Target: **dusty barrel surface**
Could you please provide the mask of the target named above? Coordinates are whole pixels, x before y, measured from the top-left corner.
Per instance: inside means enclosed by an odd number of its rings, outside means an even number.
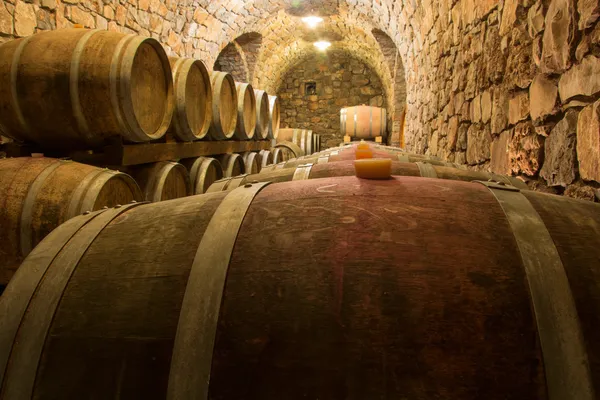
[[[38,34],[7,42],[0,46],[0,107],[3,111],[0,116],[0,131],[17,140],[35,143],[50,148],[82,148],[101,145],[107,137],[120,136],[130,142],[144,142],[162,137],[170,125],[173,109],[173,86],[169,61],[162,47],[156,40],[139,36],[99,30],[75,29],[63,29]]]
[[[212,123],[209,131],[210,135],[213,140],[226,140],[230,139],[234,136],[237,122],[237,93],[235,83],[233,77],[228,73],[215,71],[211,73],[211,78],[213,97]]]
[[[254,139],[258,140],[262,140],[267,139],[269,135],[270,115],[270,111],[269,98],[268,94],[264,91],[260,90],[254,90],[256,102],[256,127]]]
[[[174,87],[174,113],[170,128],[180,140],[187,141],[192,141],[202,139],[206,136],[210,127],[212,116],[212,88],[210,80],[210,76],[203,62],[199,60],[180,58],[169,58],[171,65],[173,75]]]
[[[256,100],[253,88],[250,84],[237,82],[235,83],[237,94],[237,123],[235,133],[235,137],[239,140],[248,140],[253,139],[255,134],[257,121],[257,115]]]
[[[277,140],[278,143],[288,141],[293,143],[302,149],[303,153],[307,155],[313,154],[314,150],[313,144],[314,145],[313,133],[311,130],[286,128],[279,130],[279,134]]]
[[[269,102],[269,130],[268,139],[277,139],[280,127],[280,102],[278,96],[268,96]]]
[[[246,170],[245,167],[244,161],[241,155],[236,153],[226,154],[218,156],[217,157],[223,169],[223,173],[224,177],[233,177],[244,174]]]
[[[162,162],[141,165],[129,168],[128,171],[135,179],[138,183],[144,194],[145,200],[152,202],[164,201],[174,199],[191,195],[191,189],[190,176],[188,170],[181,164],[173,162],[162,161]]]
[[[218,160],[207,157],[199,157],[180,160],[180,163],[186,167],[190,175],[191,189],[192,194],[203,194],[216,181],[223,178],[223,170]]]
[[[355,138],[366,139],[372,139],[378,136],[387,137],[387,114],[385,109],[376,107],[366,106],[347,107],[341,111],[341,124],[342,134]]]
[[[255,184],[232,191],[139,206],[131,205],[76,218],[59,228],[30,255],[0,298],[0,366],[3,372],[2,393],[5,398],[55,399],[68,393],[71,398],[129,399],[202,398],[229,399],[419,399],[594,399],[591,387],[600,383],[600,347],[597,261],[600,257],[600,205],[527,191],[515,192],[473,183],[404,177],[385,181],[367,181],[344,177],[267,185]],[[543,253],[544,274],[537,273],[531,250]],[[515,218],[514,205],[528,218]],[[523,223],[536,231],[523,236]],[[553,321],[553,329],[544,329],[547,320]]]
[[[23,158],[0,159],[0,286],[6,285],[25,256],[45,237],[55,228],[64,222],[87,211],[98,210],[103,207],[143,200],[141,192],[133,178],[123,173],[94,167],[69,161],[65,161],[49,158]]]
[[[311,162],[311,158],[306,160],[290,161],[280,168],[265,168],[259,173],[246,175],[230,182],[231,179],[225,179],[214,182],[210,188],[211,192],[222,190],[232,190],[249,182],[283,182],[346,176],[355,176],[354,161],[343,161],[328,163]],[[408,176],[465,181],[486,181],[490,180],[519,188],[524,190],[528,188],[526,184],[517,178],[503,175],[459,169],[445,166],[432,166],[425,167],[419,163],[405,163],[392,161],[391,174],[395,176]],[[294,168],[288,165],[294,163]]]

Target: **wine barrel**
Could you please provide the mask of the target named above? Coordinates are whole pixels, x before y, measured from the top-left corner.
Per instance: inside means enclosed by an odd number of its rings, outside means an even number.
[[[271,151],[267,150],[261,150],[259,153],[260,158],[259,165],[259,170],[273,164],[273,155]]]
[[[131,205],[75,218],[53,232],[24,262],[0,299],[0,366],[3,398],[70,399],[309,399],[578,399],[592,400],[600,382],[600,315],[598,263],[600,256],[600,204],[480,183],[400,177],[380,182],[343,177],[266,185],[262,182],[232,191],[139,206]]]
[[[146,200],[152,202],[157,202],[175,199],[191,195],[192,192],[189,174],[187,170],[182,164],[171,162],[162,161],[154,163],[140,165],[129,168],[129,172],[133,176],[140,186]]]
[[[213,140],[226,140],[230,139],[234,136],[237,122],[237,93],[235,83],[233,77],[228,73],[215,71],[211,73],[211,79],[213,95],[212,122],[209,132],[210,136]]]
[[[237,123],[235,133],[235,138],[242,140],[249,140],[254,138],[257,121],[257,116],[256,101],[254,91],[251,85],[246,83],[239,83],[235,83],[237,94]]]
[[[268,95],[265,91],[259,90],[255,90],[256,108],[256,112],[257,116],[256,121],[256,127],[254,139],[259,140],[263,140],[268,138],[269,134],[270,114],[270,110],[269,99]]]
[[[272,147],[271,152],[273,156],[273,164],[278,164],[282,162],[286,159],[290,159],[287,156],[287,150],[282,148],[273,148]]]
[[[285,149],[289,155],[288,159],[301,157],[305,155],[305,153],[299,146],[292,142],[286,141],[276,143],[275,148],[278,148]]]
[[[346,135],[353,138],[364,139],[372,139],[378,136],[387,137],[387,121],[386,110],[378,107],[362,106],[344,108],[345,112],[341,113],[342,125],[342,135]]]
[[[221,165],[216,159],[207,157],[199,157],[180,160],[180,163],[185,166],[189,173],[190,177],[192,194],[196,195],[205,193],[208,188],[216,181],[223,178],[223,171]]]
[[[4,285],[8,282],[23,259],[39,242],[55,228],[69,219],[87,211],[98,210],[105,206],[113,207],[117,204],[126,204],[134,200],[139,201],[143,200],[141,192],[135,181],[127,174],[68,161],[46,158],[22,158],[0,159],[0,293]]]
[[[256,182],[272,182],[272,183],[311,179],[317,179],[355,175],[354,161],[343,161],[331,163],[312,163],[301,160],[292,160],[287,163],[296,162],[296,167],[278,166],[263,169],[260,173],[241,176],[236,179],[230,178],[225,178],[214,182],[208,191],[213,192],[224,190],[232,190],[247,183]],[[391,175],[396,176],[408,176],[465,181],[492,181],[516,187],[522,190],[527,190],[528,186],[518,178],[490,173],[460,169],[444,166],[434,166],[424,167],[418,163],[407,163],[392,161]]]
[[[269,100],[269,108],[270,112],[269,117],[270,115],[269,122],[269,132],[268,139],[277,139],[279,133],[280,125],[280,102],[278,96],[268,96]]]
[[[259,158],[258,153],[254,152],[247,152],[242,155],[242,158],[244,162],[245,170],[245,174],[257,174],[260,170],[260,168],[258,162]]]
[[[280,129],[279,134],[277,140],[278,143],[285,142],[292,142],[303,150],[304,154],[309,155],[314,152],[313,147],[313,133],[311,130],[297,129],[293,129],[288,128],[284,129]]]
[[[213,98],[210,76],[203,62],[199,60],[184,58],[173,58],[169,58],[173,72],[175,108],[170,130],[182,141],[192,141],[202,139],[206,136],[210,127],[212,116],[212,104]]]
[[[131,142],[144,142],[162,137],[170,125],[173,109],[173,89],[170,65],[164,49],[156,39],[100,30],[74,29],[62,29],[40,33],[4,43],[0,48],[0,132],[16,140],[30,142],[49,148],[71,149],[92,147],[102,145],[107,137],[120,136]]]
[[[224,177],[232,177],[240,175],[245,174],[245,165],[242,156],[236,153],[226,154],[217,157],[223,169]]]

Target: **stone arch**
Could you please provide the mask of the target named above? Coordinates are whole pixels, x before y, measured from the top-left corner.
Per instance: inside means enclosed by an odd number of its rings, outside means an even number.
[[[245,58],[248,71],[248,82],[252,82],[254,78],[256,65],[261,48],[263,44],[263,36],[257,32],[248,32],[238,37],[234,42],[238,44],[242,54]]]
[[[394,42],[386,33],[378,29],[373,29],[372,33],[378,43],[381,50],[392,73],[392,86],[393,84],[392,94],[394,107],[390,108],[394,111],[389,116],[389,122],[391,126],[390,144],[397,146],[404,146],[404,141],[403,132],[406,108],[406,95],[407,91],[406,84],[405,71],[399,51]]]
[[[324,145],[330,147],[337,145],[344,139],[340,131],[339,113],[341,108],[363,104],[367,104],[387,108],[386,90],[377,72],[362,59],[352,52],[342,48],[336,48],[324,53],[312,51],[304,53],[288,66],[284,73],[280,85],[276,88],[281,100],[282,126],[303,129],[310,129],[321,135]],[[308,82],[316,84],[316,91],[312,93],[306,93],[306,86]]]
[[[230,72],[236,82],[249,82],[249,68],[242,48],[234,41],[226,46],[220,53],[215,62],[213,68],[214,71]]]

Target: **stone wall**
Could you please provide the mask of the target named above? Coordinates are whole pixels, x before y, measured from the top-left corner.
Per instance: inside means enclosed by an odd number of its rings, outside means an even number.
[[[249,82],[250,80],[248,69],[243,50],[242,50],[238,44],[234,41],[224,48],[215,62],[213,70],[218,71],[227,72],[231,74],[236,82]]]
[[[500,4],[494,1],[480,2],[480,8],[469,14],[468,1],[464,0],[449,10],[450,18],[434,18],[423,44],[424,52],[416,59],[424,71],[438,70],[437,74],[418,75],[412,83],[422,88],[418,96],[413,96],[408,118],[420,122],[409,126],[408,148],[418,152],[425,152],[478,169],[522,176],[533,188],[593,200],[600,178],[600,116],[598,112],[600,91],[600,27],[597,23],[600,9],[598,1],[572,0],[531,1],[506,0]]]
[[[335,147],[343,140],[343,136],[340,132],[340,108],[364,104],[368,104],[379,107],[385,107],[385,96],[381,82],[376,73],[364,63],[341,51],[331,51],[327,53],[315,54],[301,61],[298,65],[287,72],[278,91],[281,101],[281,115],[282,127],[312,129],[314,133],[322,135],[322,142],[324,147]],[[316,95],[306,95],[305,86],[307,82],[316,82]]]

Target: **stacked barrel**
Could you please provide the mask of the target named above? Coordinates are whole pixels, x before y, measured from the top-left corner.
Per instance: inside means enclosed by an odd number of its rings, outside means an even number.
[[[517,178],[471,171],[439,159],[363,142],[317,152],[308,133],[279,131],[267,122],[265,108],[260,124],[245,107],[220,108],[229,98],[254,95],[256,105],[274,101],[246,86],[237,88],[220,72],[210,76],[222,96],[217,123],[212,113],[210,128],[201,114],[190,112],[169,126],[187,136],[275,136],[281,140],[269,151],[226,154],[132,167],[127,174],[49,158],[0,159],[0,212],[0,261],[0,275],[6,287],[0,298],[0,399],[346,399],[594,399],[600,388],[600,293],[600,205],[531,191]],[[142,121],[137,133],[154,131],[163,120],[146,105],[131,120],[107,119],[106,125]],[[116,47],[75,45],[80,53],[129,51],[137,43],[128,39]],[[197,89],[208,91],[207,76],[195,62],[182,62],[177,68],[196,69]],[[23,108],[5,128],[10,131],[27,119]],[[153,64],[149,44],[142,64]],[[113,76],[123,66],[116,58]],[[76,126],[64,135],[79,135]],[[42,48],[53,51],[51,40]]]
[[[0,135],[51,153],[67,155],[74,151],[99,149],[115,140],[133,144],[155,142],[167,135],[177,142],[230,140],[243,141],[269,139],[278,128],[279,110],[276,98],[245,83],[235,83],[230,73],[209,72],[201,60],[167,57],[162,46],[155,39],[98,30],[65,29],[37,34],[0,45]],[[203,193],[219,178],[246,173],[246,164],[240,162],[238,169],[220,163],[225,159],[243,157],[237,154],[199,157],[137,165],[107,165],[111,170],[48,157],[0,159],[0,191],[4,206],[0,213],[0,265],[3,272],[0,285],[5,284],[15,268],[37,243],[60,224],[80,214],[135,201],[157,202]],[[249,164],[248,173],[257,173],[261,167],[273,162],[270,150],[243,156],[255,160]]]

